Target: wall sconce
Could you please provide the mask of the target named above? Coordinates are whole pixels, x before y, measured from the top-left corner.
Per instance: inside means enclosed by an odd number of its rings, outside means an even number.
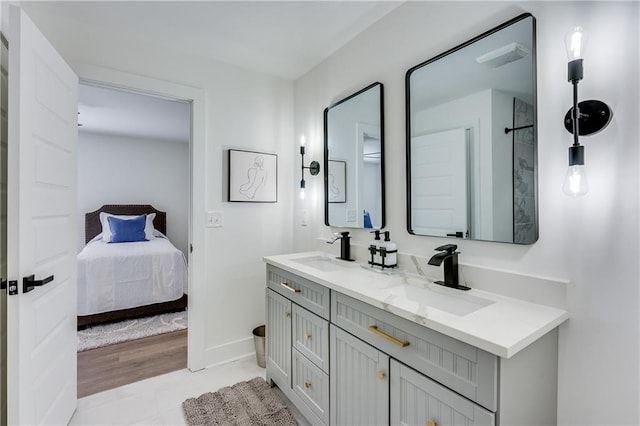
[[[304,177],[304,170],[309,168],[309,173],[314,176],[318,174],[320,170],[320,164],[316,161],[312,161],[308,166],[304,166],[305,144],[305,136],[301,134],[300,143],[301,165],[301,175],[302,177],[300,183],[300,199],[305,200],[305,189],[306,183]]]
[[[584,148],[579,142],[579,136],[594,134],[605,128],[611,120],[613,114],[608,105],[598,100],[587,100],[578,103],[578,82],[583,79],[583,57],[587,38],[586,34],[581,27],[577,27],[565,36],[565,41],[568,57],[568,81],[573,85],[573,106],[566,114],[564,120],[565,127],[573,136],[573,145],[569,147],[569,166],[563,186],[563,193],[572,196],[581,196],[588,192],[588,185],[584,168]]]

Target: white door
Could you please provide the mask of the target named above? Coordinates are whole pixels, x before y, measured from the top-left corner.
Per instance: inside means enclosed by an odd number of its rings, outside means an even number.
[[[469,231],[469,204],[467,166],[467,130],[463,128],[451,130],[414,137],[411,142],[411,173],[412,185],[411,189],[412,229],[415,233],[427,235],[442,236],[459,233],[466,237]]]
[[[21,9],[12,6],[9,15],[9,100],[8,195],[8,277],[17,283],[18,294],[8,296],[7,412],[9,424],[67,424],[75,410],[77,397],[76,339],[76,201],[77,77]],[[28,292],[23,291],[23,278],[34,274],[37,281],[53,276],[53,280]]]

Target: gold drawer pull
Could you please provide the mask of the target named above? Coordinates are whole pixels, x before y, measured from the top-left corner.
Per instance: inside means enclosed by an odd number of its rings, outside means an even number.
[[[381,337],[401,347],[404,347],[409,346],[410,342],[406,341],[401,341],[392,336],[389,335],[379,330],[378,329],[376,325],[372,325],[368,327],[368,330]]]
[[[291,317],[291,313],[289,312],[285,312],[285,318],[289,318]]]
[[[280,285],[286,289],[294,293],[298,293],[302,290],[299,289],[296,289],[290,286],[286,283],[282,282]]]
[[[303,336],[305,340],[307,340],[311,338],[311,334],[307,333],[303,333],[305,334]]]
[[[378,371],[377,375],[378,379],[383,380],[385,377],[385,373],[382,371]]]
[[[304,385],[307,389],[311,388],[311,383],[307,381],[306,382],[305,380]]]
[[[428,426],[437,426],[436,422],[432,420],[428,420],[427,424],[425,425]]]

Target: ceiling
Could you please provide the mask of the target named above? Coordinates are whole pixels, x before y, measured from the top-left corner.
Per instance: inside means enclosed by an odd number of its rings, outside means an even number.
[[[365,29],[402,4],[399,0],[386,1],[25,1],[20,4],[36,24],[52,26],[78,23],[78,27],[90,28],[108,33],[117,31],[120,36],[147,41],[250,70],[292,80],[299,78],[343,46]],[[83,85],[79,93],[80,131],[161,140],[188,141],[189,105],[126,92]]]
[[[25,1],[20,4],[35,22],[58,20],[66,25],[72,20],[88,27],[148,41],[259,72],[294,80],[310,70],[371,25],[402,4],[400,0],[382,1],[239,1]]]
[[[80,84],[78,96],[79,100],[78,113],[79,132],[105,134],[110,136],[139,138],[157,141],[179,142],[186,143],[190,140],[190,104],[185,102],[169,100],[115,89]]]

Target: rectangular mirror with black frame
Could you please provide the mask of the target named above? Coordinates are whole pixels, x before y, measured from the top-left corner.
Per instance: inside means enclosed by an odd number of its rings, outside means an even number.
[[[536,93],[536,51],[535,18],[529,14],[523,14],[483,34],[410,69],[406,75],[407,228],[410,234],[471,239],[532,245],[538,238]]]
[[[324,111],[324,184],[325,204],[325,222],[326,226],[381,229],[384,225],[384,130],[383,107],[383,84],[376,82],[353,94],[333,104]]]

